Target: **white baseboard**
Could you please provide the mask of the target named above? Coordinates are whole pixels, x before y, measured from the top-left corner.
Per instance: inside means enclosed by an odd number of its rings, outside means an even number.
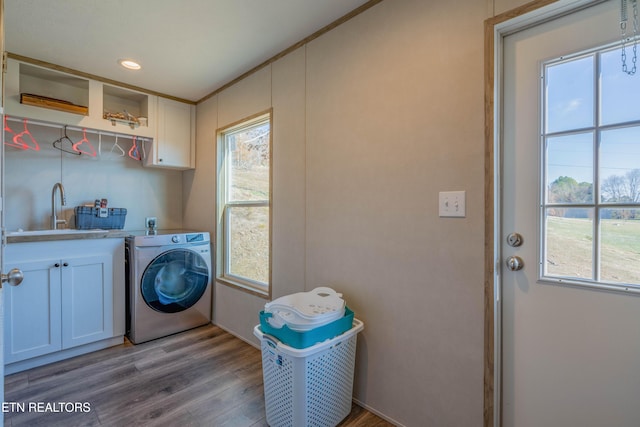
[[[235,337],[257,349],[260,350],[260,345],[256,344],[256,343],[246,339],[234,331],[223,325],[216,323],[210,322],[214,325],[220,328],[229,333]]]
[[[64,350],[12,363],[5,365],[5,375],[8,375],[36,367],[41,366],[66,359],[104,349],[109,347],[124,344],[124,336],[118,336],[107,339]]]
[[[404,425],[397,421],[387,416],[366,404],[362,402],[355,398],[354,397],[353,402],[381,418],[398,427],[405,427]]]

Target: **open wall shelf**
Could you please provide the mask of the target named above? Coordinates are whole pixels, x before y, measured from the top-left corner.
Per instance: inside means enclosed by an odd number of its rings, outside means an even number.
[[[107,120],[113,125],[120,123],[127,125],[133,129],[138,126],[148,126],[149,108],[149,95],[105,84],[103,87],[103,118]]]
[[[8,115],[69,125],[154,138],[156,133],[155,114],[157,103],[157,96],[135,91],[54,69],[28,63],[9,58],[7,62],[7,70],[5,84],[5,111]],[[105,119],[105,113],[112,115],[113,120]]]
[[[57,110],[75,114],[89,115],[89,80],[27,64],[19,63],[19,83],[20,103],[28,105]]]
[[[71,74],[53,66],[45,67],[39,64],[8,58],[5,82],[5,113],[11,116],[77,127],[138,136],[154,139],[150,149],[151,155],[145,166],[179,169],[190,169],[195,167],[195,105],[177,101],[123,87],[86,77],[83,73]]]

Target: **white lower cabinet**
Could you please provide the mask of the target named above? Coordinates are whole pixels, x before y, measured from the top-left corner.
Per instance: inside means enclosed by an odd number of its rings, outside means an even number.
[[[4,286],[4,304],[5,362],[8,372],[15,372],[121,343],[124,335],[124,239],[90,239],[46,242],[36,242],[9,244],[5,250],[5,267],[9,269],[16,267],[23,271],[25,280],[18,286]]]
[[[5,332],[5,363],[7,364],[58,351],[62,349],[61,332],[61,278],[60,269],[53,266],[61,260],[49,260],[17,262],[10,265],[21,269],[24,275],[24,281],[18,286],[4,286],[5,316],[4,320]],[[10,245],[5,252],[11,252]]]
[[[69,348],[112,337],[113,333],[113,280],[112,276],[113,260],[111,256],[99,255],[97,256],[75,257],[62,261],[61,274],[61,283],[62,349]]]

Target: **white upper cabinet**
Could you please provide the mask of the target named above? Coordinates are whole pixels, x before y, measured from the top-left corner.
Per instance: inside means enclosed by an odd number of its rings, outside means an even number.
[[[145,160],[145,166],[163,167],[177,169],[195,169],[195,106],[166,98],[158,97],[157,112],[157,133],[152,147]]]
[[[10,116],[45,121],[59,124],[153,138],[156,132],[155,113],[157,102],[157,96],[107,84],[99,81],[23,62],[9,58],[7,62],[7,68],[5,84],[5,113]]]
[[[144,161],[145,166],[186,170],[195,168],[195,105],[144,93],[76,75],[8,58],[5,91],[5,115],[43,121],[76,127],[137,136],[153,139]]]

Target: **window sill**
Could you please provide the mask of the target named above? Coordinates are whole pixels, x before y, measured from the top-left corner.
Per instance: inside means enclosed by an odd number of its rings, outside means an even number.
[[[216,278],[216,282],[236,289],[246,293],[260,297],[266,299],[270,299],[270,292],[267,290],[261,290],[257,288],[229,278],[223,277]]]

